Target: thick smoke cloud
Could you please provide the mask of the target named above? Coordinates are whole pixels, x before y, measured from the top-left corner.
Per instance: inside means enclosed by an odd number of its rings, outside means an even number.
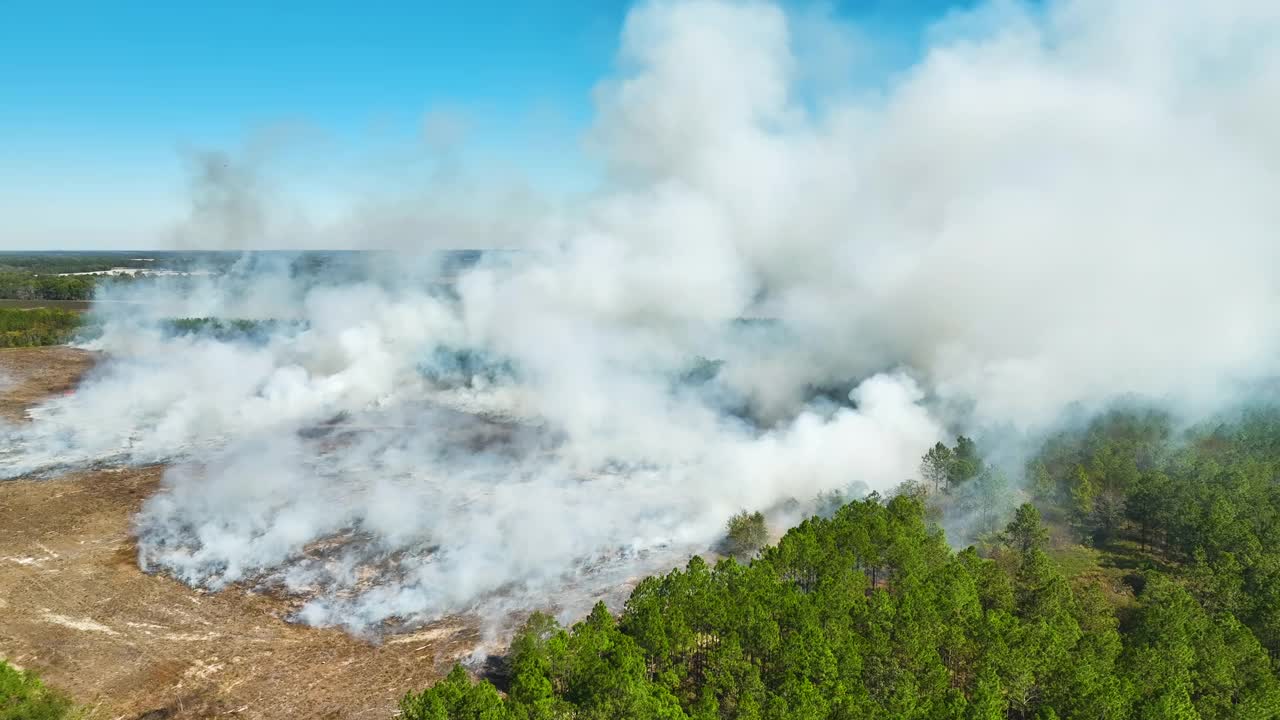
[[[144,311],[103,303],[101,347],[111,358],[76,394],[38,408],[35,422],[15,430],[8,475],[71,463],[178,459],[137,519],[141,564],[196,584],[275,583],[311,598],[299,616],[310,622],[365,628],[390,619],[414,621],[470,611],[497,618],[510,608],[554,607],[570,615],[637,574],[671,565],[714,544],[728,515],[743,507],[785,515],[824,492],[862,487],[884,491],[916,473],[920,454],[949,431],[1011,426],[1030,434],[1049,427],[1069,406],[1096,407],[1135,392],[1197,413],[1231,401],[1274,374],[1279,212],[1271,196],[1280,176],[1280,8],[1271,2],[1065,1],[1034,7],[1001,1],[949,18],[932,32],[924,58],[876,92],[810,97],[801,80],[826,75],[796,48],[797,22],[765,3],[649,2],[631,12],[622,34],[617,74],[600,84],[590,146],[606,170],[605,185],[586,202],[535,217],[519,229],[525,251],[478,264],[441,290],[419,264],[371,259],[353,281],[314,282],[257,261],[178,293],[147,287],[126,292]],[[289,321],[255,342],[165,333],[160,315],[213,315]]]

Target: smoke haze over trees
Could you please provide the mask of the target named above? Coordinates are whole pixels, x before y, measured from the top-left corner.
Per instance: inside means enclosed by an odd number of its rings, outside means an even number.
[[[1184,434],[1174,432],[1165,417],[1143,412],[1113,413],[1047,442],[1030,463],[1051,470],[1043,502],[1057,523],[1069,518],[1075,532],[1106,535],[1108,565],[1065,569],[1072,547],[1050,544],[1050,533],[1035,505],[1024,503],[983,551],[950,549],[938,528],[926,522],[928,500],[901,494],[886,502],[877,496],[843,506],[830,517],[807,519],[746,567],[729,558],[713,566],[696,557],[684,569],[641,581],[616,619],[602,604],[570,629],[535,614],[515,637],[500,675],[505,699],[485,680],[475,685],[460,668],[433,687],[402,700],[402,717],[420,719],[627,718],[1272,718],[1280,716],[1278,585],[1280,514],[1280,417],[1271,411]],[[1122,509],[1117,518],[1086,515],[1066,497],[1077,480],[1056,470],[1074,463],[1099,477],[1096,493],[1112,493]]]
[[[33,423],[7,429],[0,470],[7,476],[99,462],[171,462],[162,487],[135,520],[142,567],[210,588],[262,583],[307,597],[300,620],[366,630],[467,612],[493,619],[536,606],[575,618],[640,574],[668,569],[721,540],[726,520],[744,508],[783,528],[809,514],[820,494],[889,491],[911,477],[954,492],[966,522],[996,528],[1037,439],[1131,394],[1150,398],[1179,418],[1199,418],[1265,392],[1276,371],[1280,144],[1277,140],[1280,7],[1270,0],[992,3],[952,15],[931,32],[920,61],[871,91],[806,83],[826,61],[797,46],[815,21],[840,42],[857,44],[859,35],[835,20],[799,19],[772,3],[644,2],[631,11],[620,38],[616,72],[600,81],[588,143],[606,171],[595,192],[567,203],[468,204],[431,226],[478,247],[520,247],[444,273],[434,258],[408,253],[354,257],[331,277],[298,275],[281,256],[239,255],[217,275],[100,288],[93,316],[107,360],[76,393],[41,406]],[[184,239],[247,248],[301,226],[320,235],[394,221],[373,211],[340,227],[287,222],[254,172],[258,156],[231,162],[227,173],[197,161]],[[1131,485],[1105,472],[1047,463],[1037,482],[1076,503],[1072,523],[1102,537],[1132,510],[1117,501]],[[266,338],[171,330],[173,317],[271,323]],[[959,433],[978,442],[934,456],[920,479],[921,454]]]

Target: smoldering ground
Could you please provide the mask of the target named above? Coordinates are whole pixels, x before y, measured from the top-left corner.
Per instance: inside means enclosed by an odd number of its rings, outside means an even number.
[[[713,545],[733,511],[770,508],[858,484],[883,491],[916,474],[923,450],[954,430],[1035,438],[1071,407],[1089,410],[1134,393],[1193,416],[1230,404],[1276,371],[1277,215],[1271,194],[1280,176],[1280,8],[1270,2],[1067,0],[1033,5],[997,1],[949,17],[930,33],[922,59],[873,88],[832,86],[844,67],[824,65],[866,52],[802,53],[797,45],[820,25],[825,43],[859,45],[866,34],[820,12],[797,16],[767,2],[648,2],[633,9],[622,32],[617,73],[601,82],[589,144],[604,171],[600,190],[575,202],[541,203],[518,224],[461,223],[497,234],[485,244],[525,251],[454,274],[443,290],[425,263],[371,262],[339,281],[316,281],[252,262],[222,277],[186,279],[183,291],[135,287],[171,314],[289,320],[256,342],[165,332],[157,314],[98,307],[107,362],[76,394],[38,409],[35,423],[14,430],[8,475],[66,462],[178,460],[137,520],[141,564],[211,588],[241,581],[274,583],[309,596],[303,620],[361,628],[452,613],[554,606],[571,615],[630,576],[662,568]],[[270,208],[219,188],[260,227],[273,227]],[[316,231],[331,238],[358,226],[342,222]]]

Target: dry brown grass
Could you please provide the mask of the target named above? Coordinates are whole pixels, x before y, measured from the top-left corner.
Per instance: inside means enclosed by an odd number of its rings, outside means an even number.
[[[129,522],[141,503],[158,489],[163,467],[87,470],[48,480],[0,481],[0,655],[17,664],[39,671],[47,681],[91,708],[90,718],[390,718],[400,695],[428,684],[477,642],[474,630],[458,623],[443,624],[375,645],[334,630],[319,630],[286,622],[290,600],[233,589],[218,593],[200,592],[173,580],[139,572]],[[40,398],[67,389],[90,367],[94,356],[64,347],[0,351],[0,370],[13,382],[0,392],[0,413],[9,418],[23,417],[25,408]]]
[[[0,419],[12,421],[26,420],[26,409],[47,397],[65,392],[73,388],[78,381],[92,366],[97,359],[95,353],[64,346],[0,349]]]

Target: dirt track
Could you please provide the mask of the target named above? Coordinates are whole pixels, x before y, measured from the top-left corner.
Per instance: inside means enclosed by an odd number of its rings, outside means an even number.
[[[163,468],[96,470],[49,480],[0,481],[0,655],[21,667],[32,668],[91,708],[90,718],[390,718],[400,695],[429,683],[476,640],[470,631],[457,626],[439,626],[372,645],[335,630],[319,630],[286,623],[286,601],[234,590],[210,594],[138,570],[129,531],[132,514],[157,488]],[[10,382],[0,386],[0,415],[14,420],[41,397],[66,390],[92,365],[92,355],[64,348],[0,350],[0,374]]]

